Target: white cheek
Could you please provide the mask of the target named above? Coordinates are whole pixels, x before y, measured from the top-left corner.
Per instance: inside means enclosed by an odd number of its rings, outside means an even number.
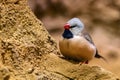
[[[81,31],[81,29],[77,27],[73,28],[72,27],[71,31],[74,35],[78,35]]]

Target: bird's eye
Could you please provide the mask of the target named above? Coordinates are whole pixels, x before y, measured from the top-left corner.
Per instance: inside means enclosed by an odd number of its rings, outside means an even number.
[[[73,28],[77,26],[75,26],[70,26],[70,28]]]

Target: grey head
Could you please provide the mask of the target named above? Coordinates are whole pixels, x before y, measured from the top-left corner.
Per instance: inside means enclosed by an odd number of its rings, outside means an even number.
[[[74,35],[79,35],[82,31],[84,29],[84,25],[80,19],[78,18],[74,18],[70,19],[67,23],[70,25],[70,30],[73,34]]]

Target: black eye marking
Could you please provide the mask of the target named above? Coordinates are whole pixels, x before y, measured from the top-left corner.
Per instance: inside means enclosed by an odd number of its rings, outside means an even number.
[[[70,28],[73,28],[77,26],[75,26],[70,26]]]

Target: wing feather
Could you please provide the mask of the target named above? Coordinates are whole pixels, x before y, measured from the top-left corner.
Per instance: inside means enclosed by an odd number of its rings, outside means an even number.
[[[82,34],[83,36],[87,41],[95,46],[95,45],[90,35],[88,34],[90,33],[84,32]],[[95,57],[97,58],[101,58],[105,61],[107,61],[103,56],[99,55],[97,48],[96,49]]]

